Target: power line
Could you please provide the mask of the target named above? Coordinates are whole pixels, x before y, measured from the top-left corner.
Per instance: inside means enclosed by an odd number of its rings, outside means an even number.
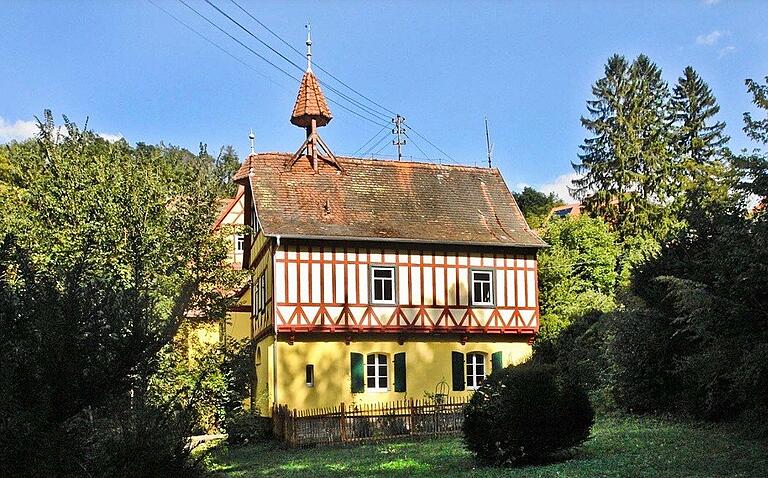
[[[428,159],[428,155],[424,151],[418,144],[418,143],[413,140],[412,139],[407,133],[408,132],[404,132],[404,135],[409,139],[410,139],[412,144]]]
[[[446,153],[445,152],[430,141],[411,126],[410,130],[418,136],[429,144],[438,151],[444,155],[449,159],[454,162],[454,163],[459,164],[455,159]]]
[[[230,52],[220,45],[195,29],[152,0],[147,0],[147,1],[193,33],[215,47],[241,64],[245,66],[272,83],[284,89],[288,90],[288,87],[275,81],[273,79],[256,68]]]
[[[264,46],[298,69],[303,72],[304,68],[294,62],[260,38],[224,11],[209,0],[203,0],[209,5],[245,32]],[[388,117],[347,96],[324,82],[319,80],[321,84],[338,95],[370,114],[379,117],[379,119],[389,119]]]
[[[383,136],[379,139],[379,140],[367,149],[366,148],[365,152],[361,153],[361,156],[365,156],[376,148],[380,146],[381,145],[383,141],[387,140],[387,139],[389,135],[387,134]],[[388,142],[384,143],[388,145]]]
[[[301,80],[266,58],[232,35],[183,0],[177,0],[201,18],[221,32],[256,56],[297,82],[300,82]],[[348,108],[344,105],[339,103],[331,98],[328,98],[329,101],[351,113],[365,120],[381,126],[385,126],[385,124],[374,120],[362,115],[359,113]]]
[[[248,16],[296,53],[302,57],[305,55],[259,20],[234,0],[229,0]],[[398,114],[376,102],[353,88],[346,83],[335,76],[321,66],[315,63],[315,67],[324,72],[339,83],[366,100],[382,109],[384,111],[392,115]]]
[[[389,146],[386,142],[379,150],[374,153],[372,153],[372,156],[379,154],[382,151],[388,146]]]
[[[387,129],[388,129],[388,125],[381,128],[383,129],[380,130],[365,143],[352,153],[352,155],[354,155],[364,148],[372,141],[379,136],[379,134]]]

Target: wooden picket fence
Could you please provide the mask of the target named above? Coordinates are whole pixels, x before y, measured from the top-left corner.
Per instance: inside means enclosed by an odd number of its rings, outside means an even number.
[[[272,413],[273,432],[276,437],[290,446],[317,444],[348,443],[381,440],[390,438],[450,435],[460,433],[463,420],[463,410],[467,400],[447,397],[441,404],[431,400],[416,400],[412,399],[386,403],[348,405],[342,402],[339,406],[306,410],[289,409],[288,405],[274,405]]]

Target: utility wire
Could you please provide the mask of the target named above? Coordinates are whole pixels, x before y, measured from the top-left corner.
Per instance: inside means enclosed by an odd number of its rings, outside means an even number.
[[[372,156],[379,154],[382,151],[389,145],[385,143],[379,150],[374,153],[372,153]]]
[[[305,72],[304,68],[291,60],[287,57],[260,38],[216,5],[209,0],[203,0],[209,5],[237,26],[264,46],[292,65],[300,71]],[[376,116],[383,120],[388,120],[388,117],[376,111],[348,96],[322,81],[319,82],[338,95],[370,114]]]
[[[412,139],[407,133],[408,132],[404,132],[405,137],[409,139],[414,146],[426,157],[428,157],[428,156],[424,151],[418,144],[418,143],[413,140]]]
[[[409,129],[419,137],[425,141],[456,164],[459,164],[454,158],[449,155],[444,151],[438,147],[428,139],[422,135],[416,130],[411,126]]]
[[[388,139],[388,135],[385,135],[381,138],[362,153],[361,152],[361,156],[365,156],[367,155],[380,145],[381,145],[382,141],[384,141]]]
[[[305,55],[259,20],[234,0],[229,0],[237,7],[258,24],[300,56],[304,57]],[[374,105],[379,107],[384,111],[392,115],[398,114],[371,99],[353,88],[338,78],[318,64],[313,64],[319,69],[344,86],[361,97],[367,100]]]
[[[270,77],[253,66],[230,52],[220,45],[195,29],[152,0],[146,0],[151,4],[160,10],[193,33],[236,61],[246,67],[250,69],[267,80],[279,87],[288,90],[288,87],[275,81]]]
[[[384,131],[389,128],[389,125],[386,125],[373,136],[365,143],[352,153],[352,155],[354,155],[364,148],[372,141],[376,138]]]
[[[300,82],[301,80],[251,48],[228,32],[183,0],[177,0],[199,17],[257,57],[295,81]],[[286,88],[227,50],[217,43],[193,28],[160,6],[152,0],[147,0],[152,4],[189,30],[229,56],[281,88]],[[343,104],[329,97],[330,102],[355,115],[367,121],[382,127],[379,132],[358,150],[362,149],[384,130],[390,125],[382,122],[383,115],[375,113],[381,117],[373,119],[349,108]],[[301,67],[270,46],[208,0],[204,0],[210,5],[258,41],[294,66],[303,71]],[[231,0],[239,9],[243,10],[246,14],[297,53],[302,56],[304,55],[235,2]],[[317,65],[318,68],[349,89],[379,107],[393,114],[396,114],[355,90],[323,68]],[[459,164],[456,160],[412,127],[409,127],[411,131],[453,162]],[[376,112],[372,109],[350,98],[329,85],[326,85],[330,90],[361,108],[365,108],[364,112]],[[386,134],[362,155],[365,155],[380,144],[387,136]],[[417,148],[429,159],[427,154],[414,142]]]
[[[232,35],[183,0],[177,0],[201,18],[234,41],[253,54],[295,81],[300,82],[301,80],[266,58]],[[380,126],[385,126],[383,122],[376,121],[348,108],[344,105],[335,101],[331,98],[328,98],[329,101],[367,121],[371,122]]]

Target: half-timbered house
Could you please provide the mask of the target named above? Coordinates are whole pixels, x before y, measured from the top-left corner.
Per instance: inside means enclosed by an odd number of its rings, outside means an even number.
[[[386,161],[335,156],[316,131],[330,122],[331,113],[310,65],[302,80],[290,122],[306,129],[306,139],[297,153],[252,153],[244,162],[234,179],[245,188],[243,219],[251,228],[243,260],[252,273],[249,326],[255,345],[255,405],[266,415],[274,402],[301,409],[355,402],[381,402],[442,392],[462,396],[477,388],[492,370],[526,360],[539,325],[536,252],[545,243],[529,229],[498,169],[434,164],[409,161]]]

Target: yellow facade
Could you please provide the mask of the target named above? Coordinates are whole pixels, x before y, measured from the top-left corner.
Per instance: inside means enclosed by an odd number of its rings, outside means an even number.
[[[304,409],[335,406],[342,402],[348,404],[385,402],[409,398],[422,399],[439,392],[447,393],[451,397],[461,398],[471,396],[472,390],[452,391],[452,352],[470,353],[479,352],[484,355],[486,375],[491,373],[491,354],[502,351],[502,366],[521,363],[531,356],[531,346],[522,338],[507,341],[477,340],[461,344],[458,340],[447,337],[415,337],[400,344],[390,336],[378,336],[360,337],[346,344],[344,340],[319,335],[314,337],[302,337],[302,341],[291,343],[282,340],[274,341],[271,336],[260,342],[261,355],[256,364],[258,389],[256,402],[261,413],[269,415],[271,403],[287,404],[290,408]],[[352,393],[350,353],[359,353],[365,356],[372,353],[386,354],[388,361],[388,390]],[[397,352],[405,352],[406,374],[406,392],[395,392],[392,359]],[[306,382],[306,365],[314,365],[314,383],[309,387]],[[276,387],[274,377],[278,378]]]

